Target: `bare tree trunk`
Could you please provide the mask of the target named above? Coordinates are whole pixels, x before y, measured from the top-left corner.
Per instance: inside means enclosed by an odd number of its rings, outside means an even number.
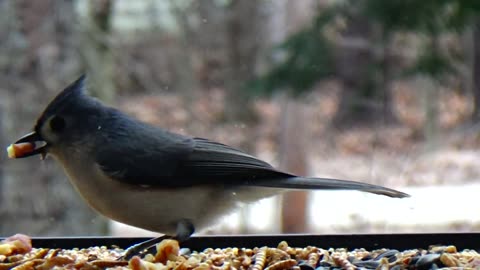
[[[342,84],[342,88],[338,110],[332,122],[333,126],[340,128],[349,127],[374,123],[382,113],[391,105],[387,79],[388,79],[387,69],[379,76],[383,78],[381,84],[376,85],[375,80],[375,56],[372,49],[372,39],[374,36],[374,30],[370,21],[360,10],[360,6],[352,5],[349,10],[349,16],[346,22],[346,26],[341,36],[337,41],[337,47],[335,59],[336,67],[336,72]],[[384,62],[386,69],[388,62]],[[387,87],[382,89],[377,87]]]
[[[43,107],[66,81],[74,79],[72,73],[78,70],[79,64],[73,53],[75,41],[73,28],[76,22],[73,1],[56,1],[40,0],[36,1],[20,0],[18,1],[8,1],[0,5],[0,16],[8,19],[8,28],[0,27],[2,39],[2,47],[0,51],[0,66],[1,75],[0,110],[4,113],[0,127],[8,143],[12,143],[17,137],[31,130]],[[32,235],[85,235],[103,232],[105,222],[97,222],[95,213],[86,206],[68,182],[65,175],[50,158],[41,163],[37,158],[19,160],[6,160],[0,164],[3,168],[3,176],[0,180],[0,235],[9,235],[20,232]],[[17,43],[22,39],[22,47]]]
[[[287,171],[301,175],[306,175],[308,163],[306,155],[309,130],[304,120],[305,112],[304,108],[299,100],[292,99],[286,92],[281,99],[282,106],[281,125],[279,145],[280,145],[280,167]],[[284,38],[298,30],[314,16],[313,10],[314,1],[287,1],[277,1],[278,6],[275,11],[276,20],[279,16],[283,16],[276,22],[274,27],[281,27],[273,31],[271,38],[276,43],[281,42]],[[281,232],[286,233],[305,233],[307,230],[307,207],[308,193],[303,191],[294,191],[286,193],[282,197],[281,220]]]
[[[227,120],[251,122],[254,118],[254,114],[250,106],[249,95],[246,91],[245,86],[248,81],[253,79],[256,62],[259,50],[262,40],[260,37],[263,33],[263,29],[260,16],[261,1],[254,1],[232,0],[228,7],[227,26],[227,40],[228,68],[226,84],[227,94],[226,116]]]
[[[90,71],[89,77],[92,82],[91,94],[108,103],[112,103],[115,95],[114,76],[114,62],[110,47],[111,45],[109,40],[111,29],[112,5],[112,0],[98,0],[94,1],[89,1],[89,22],[85,34],[85,41],[82,43],[84,47],[82,51],[85,63]]]
[[[438,130],[438,100],[439,96],[438,83],[434,80],[432,78],[424,77],[421,83],[422,105],[424,109],[424,123],[422,132],[425,139],[427,143],[427,148],[432,149],[436,145],[436,141]]]
[[[427,148],[432,149],[437,143],[439,124],[439,112],[438,108],[439,94],[439,85],[438,78],[431,76],[430,78],[426,78],[427,82],[427,86],[423,88],[423,96],[425,115],[425,122],[423,126],[423,134],[426,139],[427,143]],[[436,54],[440,53],[438,34],[433,32],[430,35],[430,47],[432,51]]]
[[[305,110],[300,101],[291,99],[285,95],[283,98],[283,105],[281,130],[280,139],[280,166],[283,170],[300,175],[306,175],[307,169],[306,151],[307,145],[307,126],[305,122]],[[303,191],[292,191],[283,195],[282,206],[282,226],[281,231],[284,233],[305,233],[307,229],[306,213],[308,194]]]
[[[461,34],[461,39],[460,41],[462,46],[461,48],[464,53],[463,61],[455,66],[459,70],[461,79],[458,89],[462,94],[470,95],[474,94],[473,91],[474,73],[475,51],[474,45],[475,25],[475,20],[473,20],[472,24],[465,27]],[[475,105],[475,101],[473,99],[474,105]],[[475,111],[475,106],[473,107]],[[471,117],[474,115],[473,113]]]
[[[474,38],[473,45],[474,50],[473,53],[473,83],[474,105],[474,111],[472,116],[472,120],[477,123],[480,119],[480,16],[474,20],[474,35],[473,40]]]
[[[359,18],[359,21],[354,21],[349,23],[348,32],[340,43],[337,59],[337,73],[341,80],[343,87],[338,111],[334,119],[334,125],[338,127],[346,126],[350,126],[354,123],[365,122],[371,115],[366,106],[361,102],[367,102],[362,92],[367,88],[367,80],[372,77],[368,72],[373,60],[370,51],[369,39],[366,36],[370,31],[367,18]]]
[[[376,65],[380,70],[376,70],[376,79],[375,86],[380,96],[379,101],[381,104],[381,119],[379,119],[383,125],[388,125],[398,123],[393,111],[392,96],[392,87],[393,67],[395,64],[393,60],[393,53],[391,50],[391,35],[385,32],[381,26],[377,25],[374,28],[373,33],[376,46],[375,51],[380,53],[373,55]]]
[[[201,46],[197,42],[201,43],[205,46],[203,40],[199,38],[204,36],[198,34],[196,29],[189,24],[189,19],[193,12],[196,12],[191,8],[184,9],[184,8],[178,6],[178,1],[171,0],[172,10],[175,15],[176,20],[181,29],[181,36],[179,40],[180,45],[174,56],[175,62],[173,65],[175,74],[178,78],[178,82],[176,86],[183,99],[185,100],[185,106],[190,118],[194,121],[196,116],[191,109],[200,92],[199,84],[195,77],[194,62],[194,56],[195,46]],[[204,4],[205,0],[201,0],[197,3],[201,8]]]

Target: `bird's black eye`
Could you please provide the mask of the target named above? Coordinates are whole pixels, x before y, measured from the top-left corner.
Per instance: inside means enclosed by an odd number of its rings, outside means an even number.
[[[58,132],[56,133],[63,131],[66,125],[65,120],[65,119],[59,116],[53,116],[50,121],[50,123],[49,121],[50,127],[53,132]]]

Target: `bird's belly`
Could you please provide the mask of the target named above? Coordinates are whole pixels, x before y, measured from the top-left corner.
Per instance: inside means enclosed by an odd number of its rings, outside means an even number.
[[[100,213],[112,219],[123,223],[141,228],[171,235],[175,234],[177,222],[183,220],[187,220],[191,221],[195,228],[202,228],[214,222],[216,218],[226,213],[231,209],[235,207],[235,201],[222,190],[218,188],[206,187],[198,187],[171,189],[163,189],[151,187],[139,187],[122,183],[108,179],[109,183],[100,183],[90,186],[74,184],[79,192],[89,205]]]
[[[215,218],[222,215],[230,209],[235,208],[235,203],[233,200],[220,202],[215,198],[225,197],[221,190],[217,190],[206,188],[192,188],[172,189],[168,190],[155,188],[140,187],[132,191],[125,192],[125,189],[119,189],[112,195],[108,201],[100,199],[90,199],[89,204],[99,212],[117,221],[141,228],[171,235],[176,233],[177,223],[182,220],[190,220],[194,226],[199,229],[215,221]]]
[[[240,203],[253,201],[276,194],[280,190],[254,187],[233,187],[226,188],[220,185],[165,189],[149,186],[139,186],[125,183],[108,178],[103,174],[99,168],[74,167],[65,167],[66,172],[74,186],[89,205],[101,214],[119,222],[145,229],[171,235],[176,233],[177,222],[188,219],[194,226],[198,230],[212,224],[220,217],[228,213]]]
[[[146,187],[141,187],[127,193],[124,188],[119,188],[111,195],[109,200],[104,200],[98,197],[90,200],[89,204],[98,211],[111,219],[137,227],[170,235],[176,234],[178,221],[186,220],[190,221],[194,226],[197,231],[205,228],[210,225],[215,224],[218,219],[236,209],[243,203],[251,202],[278,193],[278,189],[261,192],[257,192],[259,188],[249,187],[236,187],[234,193],[231,188],[209,187],[196,187],[172,189],[158,189]]]

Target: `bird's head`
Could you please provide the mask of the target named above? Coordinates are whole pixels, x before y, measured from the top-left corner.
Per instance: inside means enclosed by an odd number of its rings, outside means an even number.
[[[96,122],[102,114],[102,104],[85,93],[85,83],[86,77],[83,75],[67,87],[52,100],[38,119],[31,133],[27,134],[19,139],[7,148],[8,153],[10,158],[22,158],[40,154],[44,157],[49,153],[55,154],[58,150],[70,148],[71,146],[80,144],[87,139],[92,130],[98,126]]]

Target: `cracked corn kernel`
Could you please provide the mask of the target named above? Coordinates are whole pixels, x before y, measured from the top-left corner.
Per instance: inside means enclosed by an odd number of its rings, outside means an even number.
[[[33,151],[35,148],[35,144],[31,143],[19,143],[17,144],[12,144],[7,147],[7,151],[9,159],[10,158],[16,158],[21,157],[28,153]]]

